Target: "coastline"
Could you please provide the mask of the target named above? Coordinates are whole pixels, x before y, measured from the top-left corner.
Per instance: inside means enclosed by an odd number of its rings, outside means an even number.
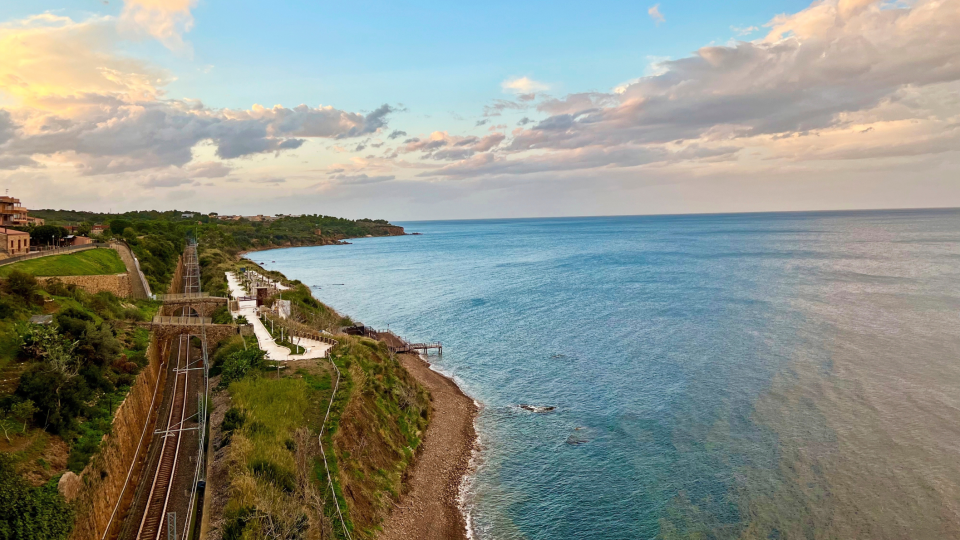
[[[453,378],[433,369],[431,364],[418,354],[407,353],[396,356],[403,366],[430,394],[431,419],[415,459],[404,474],[404,489],[393,509],[383,522],[381,532],[376,536],[380,540],[395,540],[413,538],[427,538],[465,540],[472,538],[468,526],[468,517],[462,501],[462,489],[471,471],[479,441],[474,422],[480,410],[478,403],[464,392]],[[243,251],[236,256],[240,259],[247,259],[256,264],[248,255],[254,252],[305,246],[273,247]],[[389,343],[397,336],[380,334]]]
[[[471,537],[467,528],[467,517],[462,506],[461,487],[471,470],[474,452],[478,444],[475,422],[479,409],[475,401],[464,393],[453,379],[433,369],[429,362],[415,354],[402,354],[398,356],[404,368],[431,394],[431,420],[416,460],[404,476],[407,489],[401,496],[400,501],[383,524],[382,532],[377,537],[381,540],[396,540],[414,538],[427,538],[465,540]]]

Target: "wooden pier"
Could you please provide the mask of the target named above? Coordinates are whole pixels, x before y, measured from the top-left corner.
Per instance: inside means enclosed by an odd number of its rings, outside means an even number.
[[[406,342],[398,346],[390,346],[389,348],[394,354],[416,352],[422,351],[425,355],[431,350],[437,350],[438,354],[442,356],[442,345],[440,342],[430,343],[406,343]]]

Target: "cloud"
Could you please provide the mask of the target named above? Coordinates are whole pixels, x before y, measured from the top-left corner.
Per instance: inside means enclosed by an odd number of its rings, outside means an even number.
[[[449,161],[454,161],[468,158],[479,152],[487,152],[496,147],[505,140],[505,135],[501,133],[495,133],[483,137],[471,136],[463,137],[450,135],[446,132],[437,131],[432,133],[429,138],[422,140],[418,138],[409,140],[398,150],[402,153],[423,152],[422,158]]]
[[[211,161],[205,162],[191,163],[187,168],[191,178],[221,178],[230,174],[233,169],[221,162]]]
[[[345,174],[336,174],[330,176],[330,179],[335,180],[342,184],[353,184],[357,185],[379,183],[395,180],[395,175],[368,176],[367,174],[359,174],[355,175]]]
[[[329,106],[263,107],[255,104],[251,109],[211,109],[196,101],[165,98],[163,87],[172,77],[154,67],[124,57],[116,52],[117,37],[111,21],[99,17],[77,23],[66,17],[42,15],[0,26],[0,48],[9,54],[0,55],[0,93],[19,101],[20,106],[0,110],[0,158],[6,166],[35,166],[39,157],[74,164],[83,175],[115,173],[186,165],[193,159],[193,148],[203,141],[212,142],[217,158],[228,159],[300,148],[308,138],[349,138],[371,134],[385,128],[392,108],[385,104],[367,114],[344,111]]]
[[[400,137],[406,136],[408,134],[404,131],[398,130],[394,130],[388,135],[388,139],[392,139],[390,140],[396,139]]]
[[[501,116],[504,110],[525,110],[529,108],[528,103],[520,103],[513,101],[500,99],[496,99],[492,104],[484,106],[483,116],[490,117]]]
[[[479,127],[489,123],[489,119],[481,119],[483,120],[479,120],[475,123],[475,127]]]
[[[661,13],[659,9],[660,4],[657,4],[648,9],[648,13],[651,19],[655,22],[657,26],[665,22],[665,18]]]
[[[455,137],[445,134],[420,143],[427,157],[457,161],[420,176],[456,177],[517,175],[590,169],[672,167],[702,170],[769,161],[794,162],[828,162],[899,157],[908,158],[954,151],[960,146],[960,33],[950,30],[960,26],[960,2],[925,0],[890,5],[868,0],[825,0],[793,15],[778,16],[768,24],[769,34],[761,40],[700,48],[694,55],[676,60],[658,59],[654,72],[629,81],[610,92],[584,92],[540,101],[535,108],[547,116],[535,124],[527,119],[492,153],[453,152],[459,147],[444,142]],[[502,100],[491,113],[522,106],[517,102]],[[930,36],[937,36],[933,47]]]
[[[755,26],[739,27],[731,26],[730,29],[738,36],[746,36],[756,32],[760,30],[759,27]]]
[[[162,188],[177,187],[186,184],[192,184],[194,181],[188,178],[175,176],[161,176],[159,177],[149,177],[142,182],[141,183],[142,186],[148,188]]]
[[[283,178],[261,178],[259,179],[251,179],[250,181],[251,183],[262,184],[278,185],[287,181]]]
[[[188,55],[192,54],[192,46],[183,40],[183,34],[189,32],[195,23],[190,10],[197,5],[197,0],[124,0],[124,7],[120,16],[120,25],[123,30],[136,34],[146,34],[158,40],[167,48],[178,53]]]
[[[501,84],[502,89],[506,92],[527,95],[548,90],[549,86],[545,83],[539,82],[525,76],[518,78],[505,80]]]
[[[793,16],[775,18],[769,37],[759,42],[740,42],[730,46],[703,47],[693,56],[663,63],[667,70],[662,75],[641,78],[614,94],[591,93],[575,94],[542,103],[538,108],[552,115],[513,139],[510,150],[577,148],[596,144],[663,143],[679,139],[732,139],[811,132],[841,126],[849,113],[869,110],[894,97],[899,89],[910,86],[921,87],[960,79],[960,35],[946,29],[960,26],[960,3],[922,0],[910,8],[869,9],[862,2],[859,9],[839,9],[848,3],[823,2]],[[929,46],[929,35],[939,35],[936,47]]]

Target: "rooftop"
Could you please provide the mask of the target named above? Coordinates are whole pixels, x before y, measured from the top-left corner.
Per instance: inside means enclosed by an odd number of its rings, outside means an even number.
[[[25,235],[29,236],[29,234],[25,232],[12,229],[9,229],[0,227],[0,234],[13,235]]]

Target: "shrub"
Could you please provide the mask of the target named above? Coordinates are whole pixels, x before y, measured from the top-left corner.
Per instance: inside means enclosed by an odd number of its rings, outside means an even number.
[[[0,454],[0,540],[55,540],[67,538],[72,528],[73,522],[73,510],[59,493],[53,481],[44,486],[36,488],[30,487],[17,471],[13,457],[7,454]]]
[[[263,363],[265,352],[258,349],[247,349],[249,350],[238,351],[233,353],[224,360],[222,370],[221,385],[225,386],[232,382],[243,378],[251,369],[255,369],[261,367]]]
[[[38,288],[38,283],[36,279],[33,275],[17,270],[12,270],[5,281],[5,288],[9,293],[20,297],[27,301],[31,301],[36,293]]]

